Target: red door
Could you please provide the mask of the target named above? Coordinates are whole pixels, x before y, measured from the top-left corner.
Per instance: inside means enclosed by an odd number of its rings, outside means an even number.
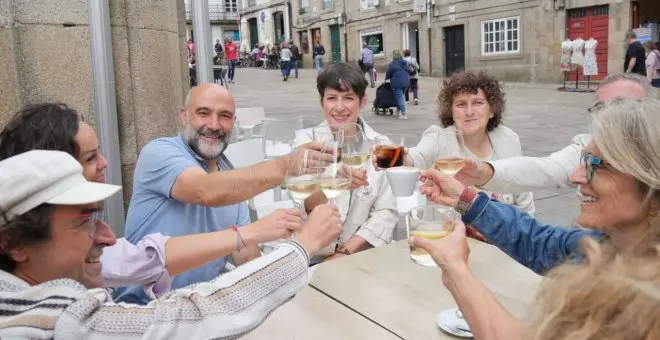
[[[568,10],[567,15],[567,27],[568,39],[574,40],[580,37],[585,41],[593,37],[598,43],[596,54],[598,69],[598,76],[593,76],[591,80],[601,80],[605,78],[607,74],[608,46],[609,7],[606,5],[597,7],[581,8]],[[569,80],[575,81],[576,71],[569,72]],[[582,74],[582,67],[579,70],[579,79],[586,79]]]

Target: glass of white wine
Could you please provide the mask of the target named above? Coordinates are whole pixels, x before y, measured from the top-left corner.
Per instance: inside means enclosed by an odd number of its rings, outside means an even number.
[[[425,238],[433,240],[437,239],[441,239],[449,235],[454,229],[455,223],[460,220],[460,214],[451,208],[439,205],[427,205],[412,209],[406,217],[406,223],[408,238],[412,236]],[[420,248],[410,251],[410,259],[417,264],[424,266],[438,266],[426,250]]]
[[[283,184],[296,207],[300,209],[303,217],[306,215],[304,201],[315,192],[319,190],[319,183],[320,173],[319,175],[320,162],[311,154],[318,151],[298,148],[294,151],[296,160],[291,164],[287,170]]]
[[[342,148],[343,154],[341,161],[343,164],[355,170],[364,170],[369,171],[369,167],[372,154],[372,142],[367,139],[362,127],[360,124],[352,124],[349,126],[344,126],[344,143]],[[358,197],[363,197],[369,195],[372,189],[370,185],[361,188],[357,193]]]
[[[350,187],[352,180],[352,171],[351,167],[345,165],[341,162],[343,157],[340,146],[335,141],[328,141],[323,143],[322,148],[322,152],[332,155],[332,159],[329,166],[326,167],[320,175],[318,181],[320,188],[327,198],[330,203],[335,203],[335,199]]]
[[[464,157],[465,151],[463,133],[459,130],[448,130],[439,131],[437,136],[438,144],[443,145],[447,145],[447,141],[456,140],[458,147],[457,149],[451,148],[442,148],[447,150],[440,158],[436,159],[434,165],[435,169],[439,170],[452,177],[456,175],[465,165],[466,161]]]

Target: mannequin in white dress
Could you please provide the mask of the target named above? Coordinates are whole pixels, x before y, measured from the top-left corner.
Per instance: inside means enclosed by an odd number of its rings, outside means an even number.
[[[571,58],[571,63],[578,66],[583,66],[584,64],[584,59],[583,50],[585,45],[585,41],[580,37],[576,39],[572,42],[572,44],[573,52]]]
[[[561,45],[562,49],[562,55],[560,61],[560,65],[561,71],[563,71],[568,72],[572,70],[571,58],[572,54],[572,42],[570,39],[566,39]]]
[[[596,55],[596,50],[598,43],[592,36],[590,39],[586,41],[584,46],[585,50],[583,73],[586,76],[598,76],[598,71]]]

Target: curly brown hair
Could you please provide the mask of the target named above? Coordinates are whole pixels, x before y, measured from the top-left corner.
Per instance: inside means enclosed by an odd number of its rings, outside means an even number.
[[[504,93],[500,83],[493,77],[482,71],[478,73],[470,71],[459,71],[454,73],[451,77],[443,82],[443,86],[438,96],[438,115],[443,127],[454,125],[452,106],[455,96],[462,93],[466,93],[477,94],[479,89],[483,91],[489,104],[490,108],[494,115],[488,122],[486,127],[487,131],[491,131],[500,125],[505,105]]]

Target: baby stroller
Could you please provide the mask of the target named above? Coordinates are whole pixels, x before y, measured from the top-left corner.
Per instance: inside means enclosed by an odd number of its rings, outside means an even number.
[[[377,115],[383,114],[384,115],[389,111],[390,116],[394,114],[394,110],[397,106],[396,94],[394,90],[389,82],[385,82],[379,86],[376,91],[376,97],[373,104],[372,111]]]

